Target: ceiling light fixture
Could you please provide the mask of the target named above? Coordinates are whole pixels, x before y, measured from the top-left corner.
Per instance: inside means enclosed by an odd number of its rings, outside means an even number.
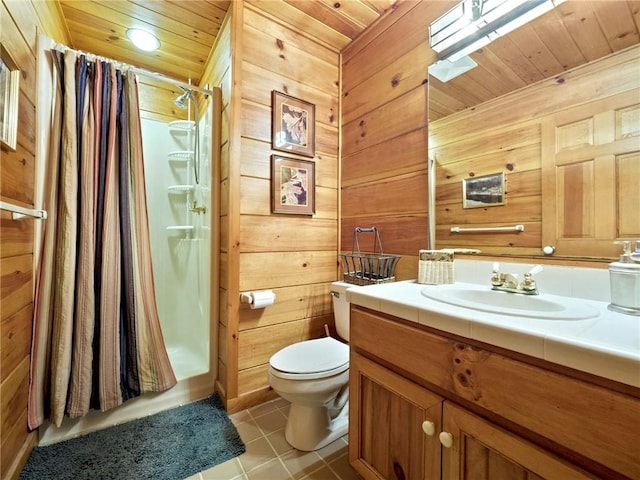
[[[433,22],[429,28],[431,48],[437,53],[439,60],[448,60],[453,62],[485,46],[497,38],[510,32],[552,9],[564,0],[463,0],[462,2]]]
[[[441,60],[428,67],[428,73],[442,82],[446,82],[476,67],[477,63],[467,55],[453,62],[449,60]]]
[[[160,46],[160,41],[156,36],[149,32],[141,29],[135,28],[131,28],[126,30],[126,35],[132,42],[136,47],[142,50],[147,51],[152,51],[157,50]]]

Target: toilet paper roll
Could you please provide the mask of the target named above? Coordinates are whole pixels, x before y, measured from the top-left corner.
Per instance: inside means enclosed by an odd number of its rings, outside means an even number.
[[[249,292],[251,298],[250,309],[264,308],[273,304],[275,300],[275,293],[270,290],[265,290],[261,291]]]

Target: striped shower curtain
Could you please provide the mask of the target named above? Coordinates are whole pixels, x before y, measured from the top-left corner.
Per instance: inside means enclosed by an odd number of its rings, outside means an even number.
[[[46,418],[59,427],[65,414],[71,417],[83,416],[91,409],[108,410],[144,393],[168,390],[177,383],[165,348],[156,307],[150,251],[136,75],[118,69],[113,63],[100,59],[90,59],[77,52],[52,50],[54,69],[54,95],[52,109],[51,136],[44,201],[49,214],[44,233],[37,284],[31,363],[28,422],[31,429],[39,427]]]

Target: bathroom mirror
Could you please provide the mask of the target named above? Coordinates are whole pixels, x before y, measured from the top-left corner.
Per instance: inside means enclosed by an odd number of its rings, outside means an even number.
[[[529,257],[542,256],[545,238],[543,220],[547,177],[542,173],[540,124],[536,128],[517,116],[520,109],[528,115],[537,108],[542,111],[546,106],[544,97],[539,98],[537,107],[514,93],[526,87],[546,83],[566,96],[575,92],[571,70],[632,47],[639,43],[638,26],[633,15],[637,8],[632,2],[565,1],[548,12],[463,58],[460,64],[438,72],[439,79],[434,76],[434,63],[429,68],[429,161],[436,174],[430,173],[429,211],[433,213],[430,225],[431,248],[467,247],[478,248],[485,254]],[[468,209],[463,208],[463,184],[471,178],[498,174],[505,174],[505,205]],[[524,231],[493,231],[466,233],[451,233],[452,227],[513,227],[524,223]],[[501,116],[517,128],[492,128]],[[456,3],[449,3],[441,9],[443,14]],[[490,101],[496,108],[486,108]]]

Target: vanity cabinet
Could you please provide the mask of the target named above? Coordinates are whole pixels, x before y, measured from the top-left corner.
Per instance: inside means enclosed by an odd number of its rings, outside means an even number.
[[[351,317],[350,410],[349,447],[351,465],[366,479],[412,480],[455,479],[527,479],[640,478],[640,401],[637,396],[573,377],[570,372],[558,372],[533,359],[475,343],[390,316],[352,305]]]
[[[366,479],[410,479],[423,480],[440,478],[440,465],[441,445],[438,439],[438,433],[442,426],[442,406],[443,398],[354,352],[350,359],[350,406],[349,447],[352,466]]]
[[[350,412],[350,456],[353,467],[366,479],[420,480],[447,479],[473,480],[492,479],[536,479],[540,478],[577,479],[593,478],[576,468],[570,466],[525,440],[503,430],[449,401],[354,352],[350,365],[351,385],[350,392],[355,405]]]

